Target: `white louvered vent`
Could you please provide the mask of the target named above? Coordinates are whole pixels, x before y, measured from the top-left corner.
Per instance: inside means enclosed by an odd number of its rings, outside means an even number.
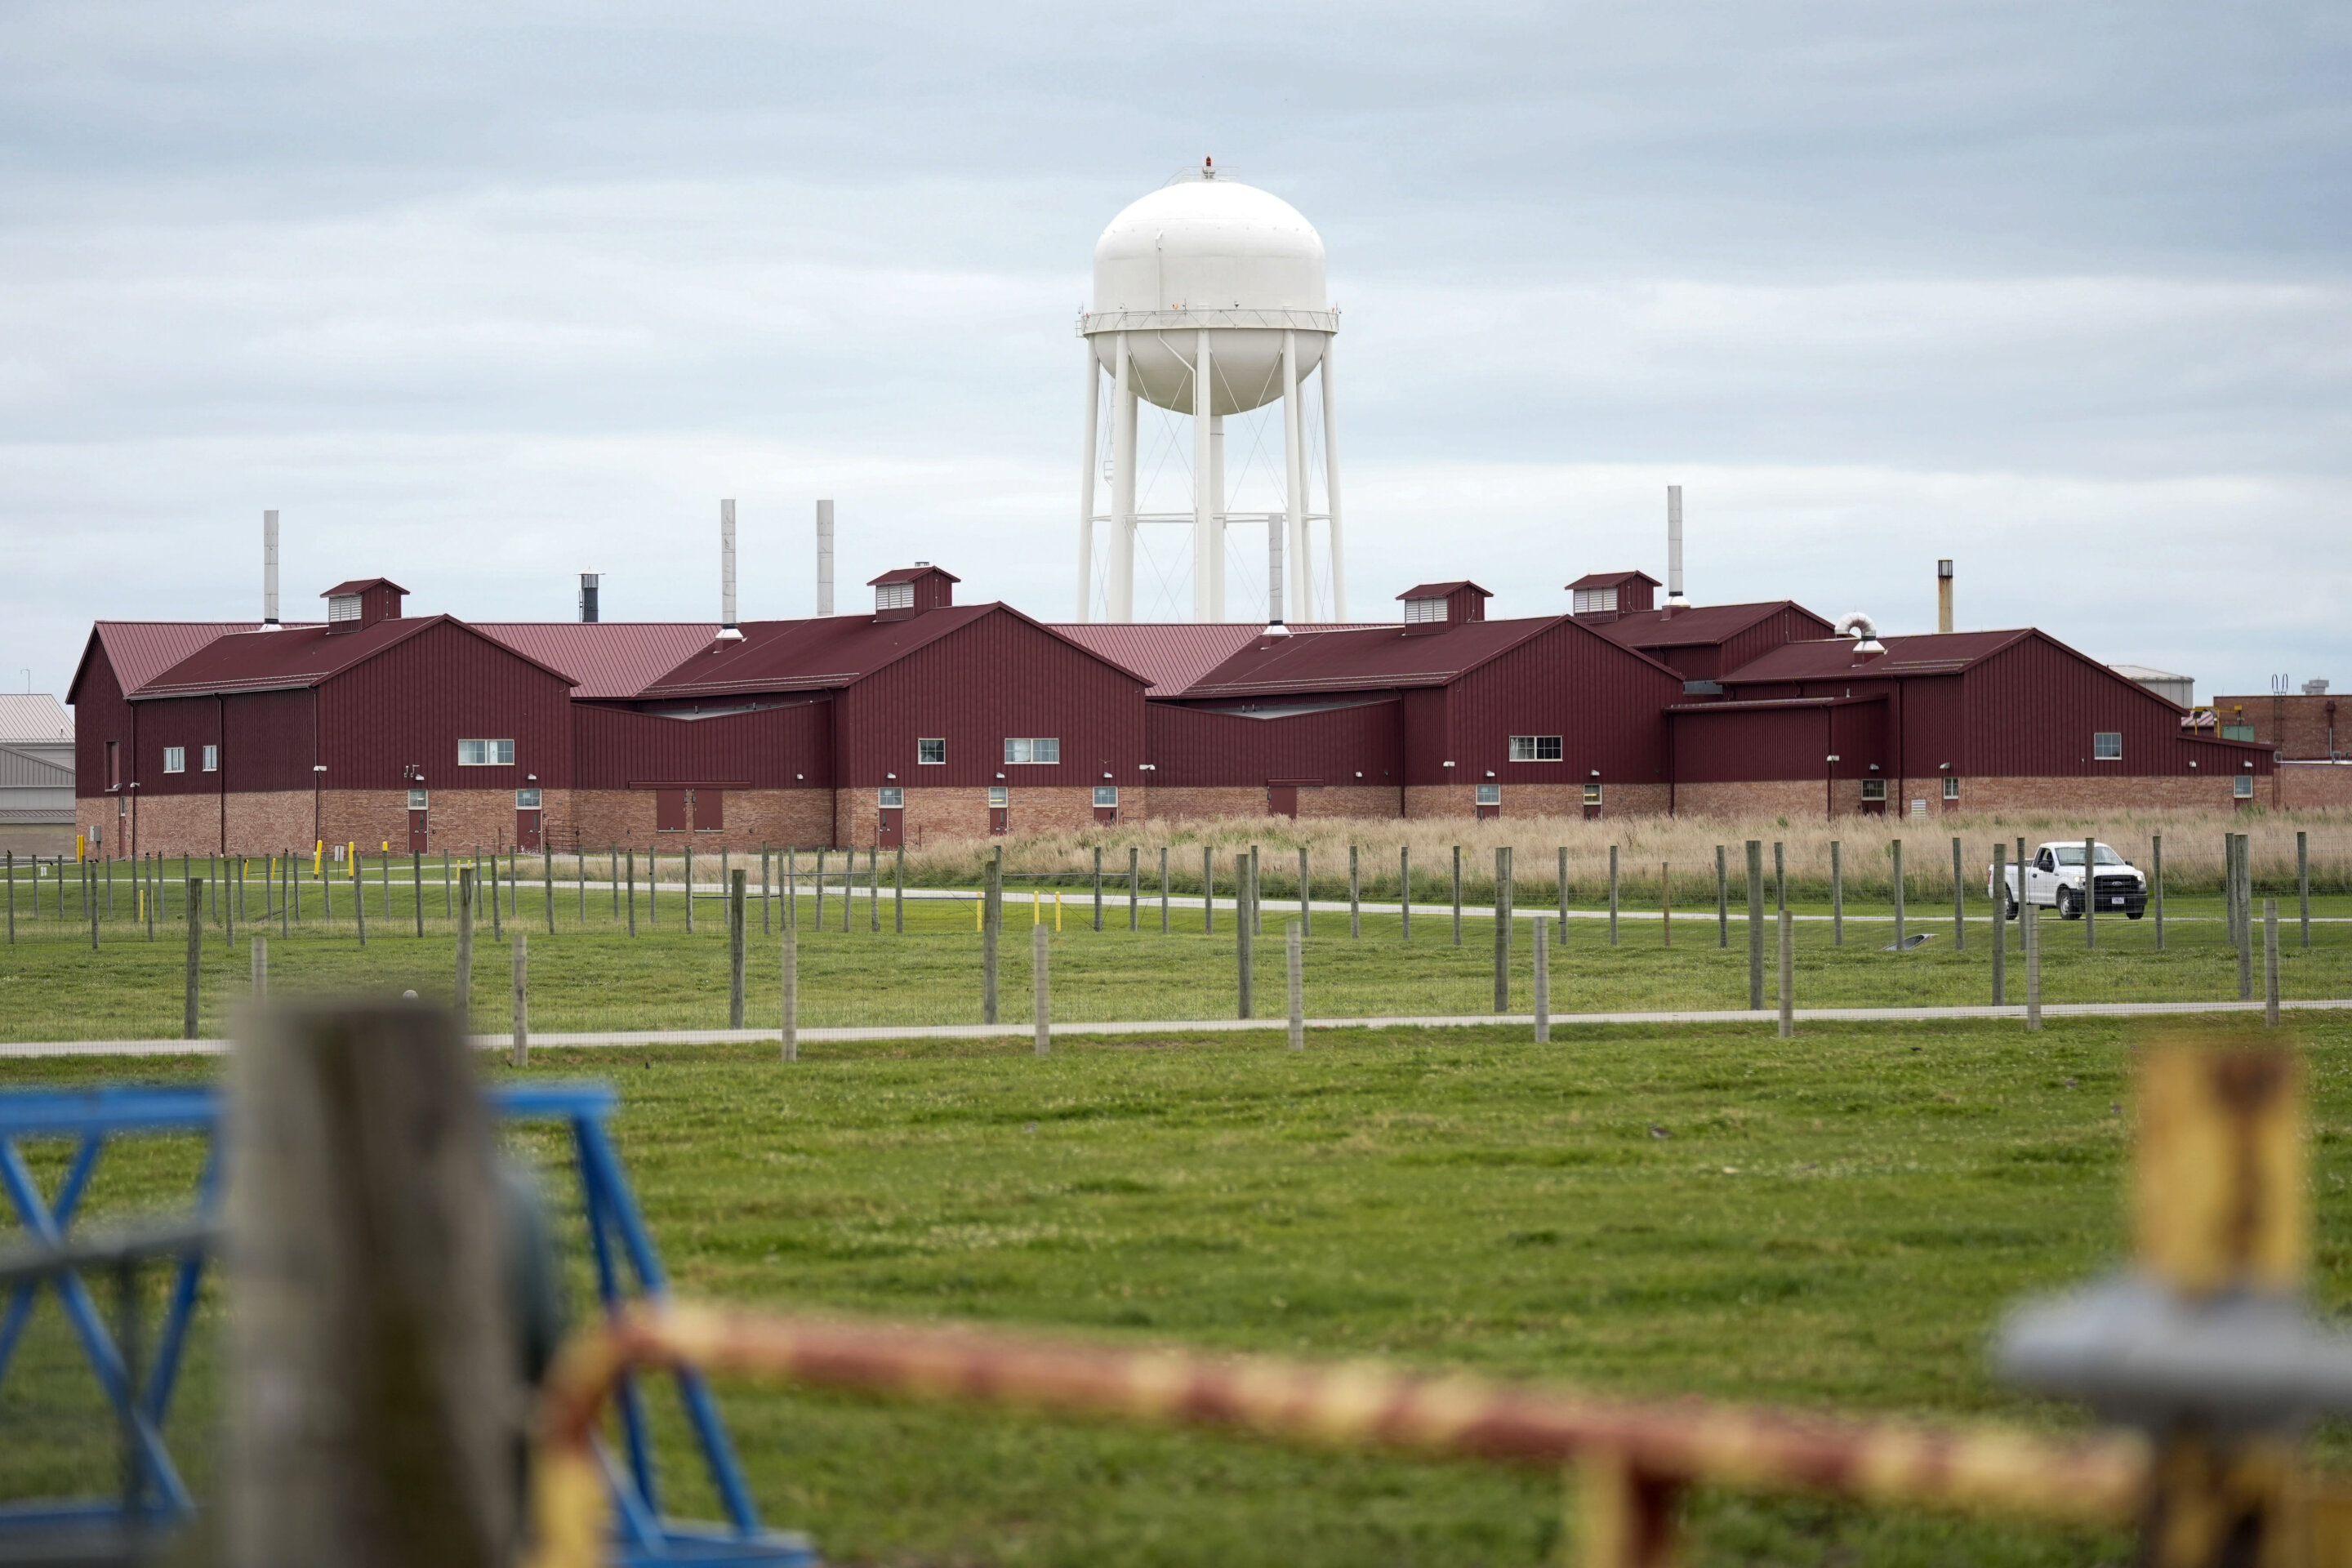
[[[362,597],[354,595],[333,595],[329,599],[328,615],[330,623],[358,620],[362,614]]]
[[[914,586],[910,581],[878,584],[876,590],[876,608],[877,612],[910,608],[913,603]]]
[[[1447,601],[1443,598],[1410,598],[1404,602],[1405,609],[1404,617],[1406,624],[1444,621],[1447,617]]]
[[[1573,597],[1573,613],[1580,615],[1591,613],[1614,613],[1618,607],[1618,590],[1612,586],[1609,587],[1575,590]]]

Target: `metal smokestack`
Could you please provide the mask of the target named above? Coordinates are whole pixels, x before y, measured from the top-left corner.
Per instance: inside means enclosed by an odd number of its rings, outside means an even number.
[[[579,615],[582,624],[593,624],[599,621],[599,594],[601,573],[584,572],[580,574]]]
[[[1951,634],[1954,630],[1954,562],[1949,559],[1940,559],[1937,563],[1937,629],[1940,634]]]
[[[1268,623],[1264,635],[1270,637],[1284,637],[1291,635],[1285,623],[1285,526],[1278,516],[1268,522]]]
[[[1667,606],[1669,610],[1686,606],[1684,585],[1682,486],[1670,484],[1667,489],[1668,557]]]
[[[834,615],[835,594],[835,529],[834,500],[819,500],[816,503],[817,589],[816,613],[821,617]]]
[[[717,637],[719,641],[740,640],[742,636],[738,626],[737,593],[735,501],[723,499],[720,503],[720,525],[722,624]]]
[[[279,542],[278,514],[276,510],[268,510],[263,512],[264,598],[263,631],[280,630],[279,611]]]

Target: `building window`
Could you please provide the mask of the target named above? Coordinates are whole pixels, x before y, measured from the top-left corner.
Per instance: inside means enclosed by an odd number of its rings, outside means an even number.
[[[185,749],[182,747],[164,747],[163,753],[163,771],[166,773],[180,773],[185,771]]]
[[[202,770],[208,773],[217,771],[219,766],[219,747],[215,744],[207,744],[203,747],[202,763]]]
[[[992,809],[1003,809],[1009,806],[1009,787],[1001,785],[989,788],[989,806]]]
[[[2219,734],[2221,739],[2252,742],[2257,740],[2254,725],[2239,723],[2220,725]]]
[[[538,810],[541,808],[541,791],[537,787],[525,787],[516,790],[516,809],[520,810]]]
[[[1882,778],[1865,778],[1861,781],[1861,800],[1884,802],[1887,797],[1886,781]]]
[[[2122,759],[2122,736],[2120,732],[2099,731],[2094,734],[2093,759],[2100,761],[2118,761]]]
[[[1602,804],[1603,795],[1603,786],[1597,783],[1587,783],[1583,787],[1583,804],[1588,806],[1598,806]]]
[[[877,584],[876,590],[876,608],[877,612],[910,608],[913,604],[913,584],[910,581]]]
[[[1609,587],[1573,590],[1572,614],[1614,613],[1618,606],[1618,589],[1612,586]]]
[[[923,765],[944,765],[946,759],[946,742],[943,737],[918,740],[918,763]]]
[[[1479,784],[1475,786],[1475,804],[1478,805],[1499,805],[1501,802],[1501,786],[1497,784]]]
[[[1948,801],[1957,801],[1960,795],[1960,780],[1956,776],[1946,776],[1942,782],[1942,799]]]
[[[1093,805],[1098,808],[1116,808],[1118,803],[1118,791],[1116,785],[1096,785],[1093,790]]]
[[[877,791],[877,805],[886,809],[903,808],[903,786],[882,786]]]
[[[1059,738],[1008,738],[1004,740],[1004,762],[1008,764],[1059,764]]]
[[[408,809],[415,811],[428,809],[428,791],[423,787],[411,787],[408,792]]]
[[[1563,738],[1559,736],[1528,735],[1514,735],[1509,738],[1509,760],[1514,763],[1557,762],[1563,759]]]
[[[2242,799],[2251,799],[2253,795],[2253,778],[2251,774],[2242,773],[2233,777],[2233,798]]]
[[[458,742],[457,763],[461,766],[512,766],[515,760],[515,744],[512,740],[461,739]]]

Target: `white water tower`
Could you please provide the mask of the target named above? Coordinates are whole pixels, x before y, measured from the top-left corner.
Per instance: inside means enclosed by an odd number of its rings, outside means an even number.
[[[1265,523],[1268,530],[1267,621],[1346,618],[1346,598],[1331,359],[1339,319],[1327,301],[1324,247],[1317,232],[1294,207],[1266,192],[1220,175],[1207,163],[1130,205],[1111,222],[1096,246],[1094,306],[1077,323],[1086,349],[1086,423],[1081,490],[1077,617],[1092,619],[1097,525],[1107,528],[1103,603],[1108,621],[1133,620],[1137,529],[1150,524],[1190,523],[1195,621],[1225,620],[1225,532],[1229,522]],[[1245,513],[1230,511],[1223,458],[1223,421],[1278,401],[1283,405],[1284,511]],[[1192,506],[1190,513],[1138,514],[1138,401],[1192,417]],[[1325,509],[1311,512],[1300,388],[1320,372]],[[1111,400],[1108,510],[1097,511],[1098,434],[1106,389]],[[1314,524],[1322,522],[1330,587],[1328,605],[1316,602]]]

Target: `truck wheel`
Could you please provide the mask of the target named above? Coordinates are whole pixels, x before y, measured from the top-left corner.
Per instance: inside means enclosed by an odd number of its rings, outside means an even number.
[[[2137,921],[2143,919],[2146,910],[2127,910],[2127,919]]]
[[[2078,919],[2082,911],[2078,900],[2074,897],[2072,890],[2061,888],[2056,894],[2057,910],[2063,921]]]

